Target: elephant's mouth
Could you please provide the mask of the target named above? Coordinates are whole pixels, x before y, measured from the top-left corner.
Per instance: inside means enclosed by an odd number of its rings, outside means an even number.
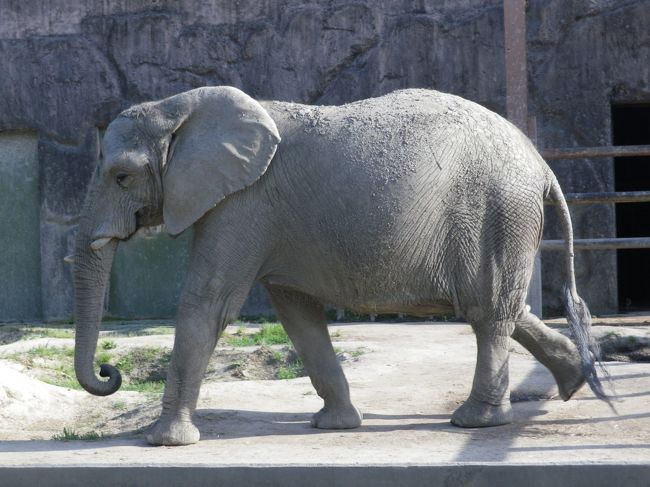
[[[91,244],[91,248],[95,251],[99,251],[114,239],[124,241],[129,240],[140,228],[155,226],[160,224],[160,217],[159,212],[154,211],[152,207],[146,206],[135,212],[134,217],[130,220],[135,223],[131,229],[123,234],[116,234],[102,233],[95,236]]]
[[[161,212],[156,210],[153,206],[145,206],[139,210],[135,214],[136,230],[137,230],[143,227],[148,227],[160,225],[162,221],[162,217]]]

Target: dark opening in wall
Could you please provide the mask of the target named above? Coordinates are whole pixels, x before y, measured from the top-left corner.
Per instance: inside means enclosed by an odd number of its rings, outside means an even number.
[[[619,310],[623,312],[645,310],[650,310],[650,249],[626,249],[617,251]],[[650,104],[642,105],[612,105],[612,128],[614,145],[650,145]],[[650,157],[627,157],[625,158],[615,158],[615,191],[650,191]],[[616,225],[618,237],[650,237],[650,203],[624,203],[616,205]]]

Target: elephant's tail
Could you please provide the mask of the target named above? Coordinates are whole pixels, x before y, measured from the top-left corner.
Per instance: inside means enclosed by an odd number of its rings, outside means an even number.
[[[602,365],[599,345],[592,336],[591,331],[592,322],[591,315],[586,303],[580,297],[577,292],[574,265],[574,256],[573,233],[569,209],[559,184],[555,176],[549,170],[550,176],[548,196],[554,201],[559,216],[565,243],[567,280],[564,290],[565,309],[567,320],[574,337],[574,341],[577,347],[581,361],[583,374],[593,393],[599,398],[607,402],[615,412],[610,396],[606,394],[596,370],[597,363],[604,376],[610,381],[609,373]]]

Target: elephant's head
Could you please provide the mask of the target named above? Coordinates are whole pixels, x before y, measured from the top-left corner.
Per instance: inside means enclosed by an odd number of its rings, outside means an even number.
[[[74,256],[75,317],[76,328],[75,369],[80,384],[88,391],[97,395],[113,394],[121,385],[121,377],[118,370],[106,363],[100,367],[100,376],[109,378],[104,382],[94,375],[93,361],[102,314],[104,295],[118,241],[130,238],[139,227],[164,223],[166,232],[177,236],[230,194],[243,189],[255,182],[265,171],[273,156],[280,138],[274,122],[260,104],[237,89],[229,87],[209,87],[185,92],[160,101],[140,104],[121,113],[108,127],[103,140],[101,161],[93,176],[80,220]]]

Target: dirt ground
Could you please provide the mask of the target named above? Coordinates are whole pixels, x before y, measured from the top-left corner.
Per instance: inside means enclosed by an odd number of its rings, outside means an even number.
[[[110,324],[100,335],[97,355],[100,363],[113,363],[121,370],[125,385],[120,392],[99,403],[79,387],[74,376],[72,355],[74,344],[71,327],[50,326],[0,325],[0,371],[5,377],[0,383],[0,440],[35,439],[67,439],[63,433],[65,428],[68,437],[94,437],[138,436],[157,416],[173,342],[173,326],[154,322],[136,322],[123,325]],[[260,326],[247,324],[228,328],[211,358],[204,379],[204,384],[234,381],[285,380],[306,376],[298,356],[283,332],[285,343],[275,344],[251,344],[246,339],[260,332]],[[341,362],[356,361],[366,351],[362,346],[347,350],[337,347],[337,356]],[[341,332],[334,331],[332,337],[335,341]],[[277,329],[281,325],[268,325]]]
[[[648,405],[650,365],[647,361],[650,334],[649,317],[599,319],[593,333],[603,341],[603,351],[616,361],[607,363],[619,400],[616,414],[584,388],[569,402],[561,402],[550,374],[514,341],[511,350],[511,383],[516,422],[509,426],[466,431],[449,425],[449,417],[470,391],[475,357],[475,344],[470,327],[463,324],[408,323],[400,324],[361,323],[330,326],[333,342],[350,383],[353,399],[364,413],[364,427],[350,432],[328,432],[309,428],[309,416],[323,405],[306,377],[296,370],[294,379],[277,379],[279,367],[296,363],[288,344],[237,346],[224,340],[215,353],[202,388],[196,419],[203,440],[197,445],[183,449],[187,461],[207,461],[205,453],[224,444],[234,447],[227,461],[247,463],[252,460],[244,453],[254,445],[264,445],[264,461],[296,460],[313,461],[324,448],[329,462],[345,462],[352,448],[360,461],[373,461],[373,450],[404,461],[423,461],[432,441],[440,461],[498,460],[510,455],[525,461],[553,453],[559,460],[580,454],[593,461],[609,457],[608,444],[623,446],[630,461],[639,456],[647,459],[650,454],[650,409]],[[133,446],[148,452],[143,434],[160,412],[160,389],[123,390],[103,399],[71,388],[48,384],[39,379],[39,359],[26,364],[16,357],[49,347],[71,347],[72,338],[18,334],[12,337],[0,334],[0,436],[0,452],[8,464],[29,462],[29,450],[50,451],[60,462],[65,452],[115,451],[117,458]],[[101,334],[110,354],[146,347],[162,350],[161,362],[173,343],[172,327],[158,327],[152,323],[128,324],[135,332],[117,335],[109,330]],[[576,447],[568,453],[552,448],[557,442]],[[96,441],[56,441],[65,439],[64,428],[70,439],[88,437]],[[467,442],[479,448],[481,453],[468,453]],[[236,326],[227,330],[230,337],[242,333]],[[399,454],[390,448],[390,442],[400,442]],[[142,336],[141,332],[155,328],[155,333]],[[563,322],[550,320],[550,325],[561,327]],[[255,333],[258,328],[250,327],[245,333]],[[590,446],[585,450],[578,446],[586,442]]]

